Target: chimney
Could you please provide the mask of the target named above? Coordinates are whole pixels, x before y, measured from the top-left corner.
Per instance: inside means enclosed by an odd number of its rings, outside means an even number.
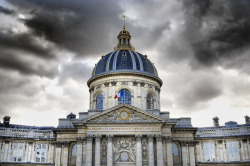
[[[219,128],[219,118],[217,116],[213,118],[213,123],[215,128]]]
[[[10,122],[10,118],[12,117],[6,116],[3,118],[3,127],[7,127],[8,129]]]
[[[248,115],[246,115],[245,118],[245,122],[246,124],[250,124],[250,119]]]

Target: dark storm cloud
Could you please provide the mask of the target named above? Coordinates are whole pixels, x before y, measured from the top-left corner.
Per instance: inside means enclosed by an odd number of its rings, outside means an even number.
[[[16,13],[14,10],[7,8],[6,8],[2,6],[0,6],[0,13],[2,13],[8,15],[12,15]]]
[[[233,1],[235,0],[217,0],[213,1],[207,0],[202,1],[196,0],[191,0],[189,1],[183,1],[186,11],[186,37],[192,44],[196,60],[204,65],[209,66],[216,64],[223,65],[223,61],[234,61],[236,56],[241,56],[241,54],[236,54],[236,51],[243,51],[243,53],[245,49],[250,47],[250,0]],[[198,40],[195,36],[199,36]],[[236,67],[241,68],[241,65]]]
[[[15,50],[24,51],[28,52],[33,53],[34,56],[39,56],[40,58],[49,59],[55,59],[55,55],[53,53],[52,48],[47,48],[43,46],[42,45],[42,44],[37,41],[36,40],[31,34],[27,33],[14,33],[10,31],[6,32],[2,32],[5,30],[1,29],[0,30],[0,47],[2,50],[7,49]]]
[[[34,38],[31,34],[27,33],[15,33],[5,29],[0,29],[0,47],[1,51],[0,62],[0,67],[6,69],[10,69],[15,70],[23,74],[28,75],[35,75],[51,77],[55,76],[57,72],[56,66],[48,66],[48,64],[52,64],[52,62],[56,60],[56,54],[53,47],[48,46],[44,46],[41,44],[42,40],[38,38]],[[50,60],[50,63],[45,61]]]
[[[116,0],[104,1],[79,1],[75,0],[71,1],[65,0],[56,0],[52,1],[46,0],[42,1],[38,0],[24,0],[14,1],[10,0],[9,2],[19,8],[23,10],[29,10],[32,8],[33,11],[30,18],[24,20],[25,25],[27,25],[34,34],[38,36],[43,36],[48,40],[53,42],[64,48],[76,53],[80,56],[85,56],[91,54],[100,54],[104,52],[109,50],[113,47],[112,40],[108,40],[109,33],[114,34],[118,34],[119,30],[118,26],[121,24],[118,17],[122,11]]]
[[[76,62],[75,63],[71,63],[63,65],[62,68],[60,75],[59,80],[60,83],[64,83],[66,80],[70,78],[77,81],[86,83],[87,81],[91,76],[92,67],[87,66],[86,63]]]
[[[193,108],[197,107],[200,103],[204,103],[217,97],[223,93],[221,86],[220,79],[216,79],[216,83],[211,77],[200,77],[186,85],[187,86],[183,88],[181,93],[178,98],[177,101],[182,107],[189,108]]]

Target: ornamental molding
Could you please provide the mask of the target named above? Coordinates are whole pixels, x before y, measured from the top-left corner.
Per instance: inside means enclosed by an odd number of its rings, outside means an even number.
[[[90,87],[90,84],[96,80],[100,79],[101,78],[113,77],[118,76],[134,76],[138,77],[147,78],[154,80],[159,83],[160,87],[161,87],[163,83],[161,79],[158,77],[150,74],[139,72],[132,71],[134,72],[128,71],[118,71],[116,72],[105,73],[103,74],[97,75],[93,77],[90,78],[87,83],[88,87]],[[115,86],[117,82],[113,81],[112,83],[111,81],[112,86]],[[140,86],[145,86],[145,83],[141,82],[139,82],[140,84]]]
[[[116,106],[115,106],[105,111],[101,112],[83,120],[82,123],[89,123],[93,124],[98,123],[106,124],[115,123],[161,123],[165,124],[166,123],[166,119],[138,108],[127,104],[121,104]],[[122,118],[120,117],[121,115],[126,117]],[[124,114],[121,114],[121,112],[124,112]]]

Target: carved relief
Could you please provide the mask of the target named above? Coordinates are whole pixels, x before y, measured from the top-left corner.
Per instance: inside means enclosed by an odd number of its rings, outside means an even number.
[[[124,112],[125,110],[117,110],[112,112],[111,112],[98,117],[95,117],[97,118],[90,120],[95,122],[99,121],[106,122],[104,121],[112,122],[117,121],[115,122],[132,121],[139,121],[137,122],[143,121],[141,122],[146,121],[153,121],[158,120],[154,118],[136,111],[132,110],[127,110],[126,109],[127,115],[129,117],[123,118],[121,118],[121,112]]]
[[[102,136],[101,145],[101,157],[102,161],[106,161],[107,159],[107,138],[103,137]]]
[[[114,162],[127,162],[125,163],[131,162],[135,162],[135,143],[136,145],[135,138],[133,137],[115,137],[113,141],[114,157]]]
[[[148,145],[147,138],[142,138],[142,158],[145,162],[146,161],[148,160]]]

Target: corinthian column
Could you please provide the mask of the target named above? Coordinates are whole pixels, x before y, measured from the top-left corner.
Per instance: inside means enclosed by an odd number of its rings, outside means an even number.
[[[153,140],[154,136],[152,135],[148,135],[148,166],[154,166],[154,155]]]
[[[82,137],[78,137],[77,139],[76,156],[77,154],[76,159],[76,166],[82,166],[82,162],[83,152],[83,138]]]
[[[136,135],[136,166],[142,166],[142,148],[141,137],[143,136],[139,135]]]
[[[182,156],[182,162],[183,166],[188,166],[189,164],[189,156],[187,148],[188,144],[189,143],[184,141],[182,142],[181,143],[181,148],[182,154],[181,152]]]
[[[95,139],[96,143],[95,144],[95,166],[100,166],[101,163],[100,156],[101,155],[100,148],[101,145],[100,144],[101,136],[97,135]]]
[[[163,156],[162,141],[162,137],[163,136],[159,135],[156,137],[157,145],[157,166],[163,166],[164,165],[163,160]]]
[[[167,148],[167,162],[168,166],[173,166],[173,162],[172,147],[172,138],[170,137],[165,137],[166,144]]]
[[[86,154],[86,166],[92,166],[92,137],[90,134],[88,137],[87,135],[87,139]]]
[[[189,144],[189,154],[190,166],[195,166],[195,153],[194,149],[195,143],[194,141],[190,141]]]
[[[113,139],[113,135],[108,135],[108,137],[107,135],[108,139],[107,154],[107,166],[113,166],[113,145],[112,141]]]

